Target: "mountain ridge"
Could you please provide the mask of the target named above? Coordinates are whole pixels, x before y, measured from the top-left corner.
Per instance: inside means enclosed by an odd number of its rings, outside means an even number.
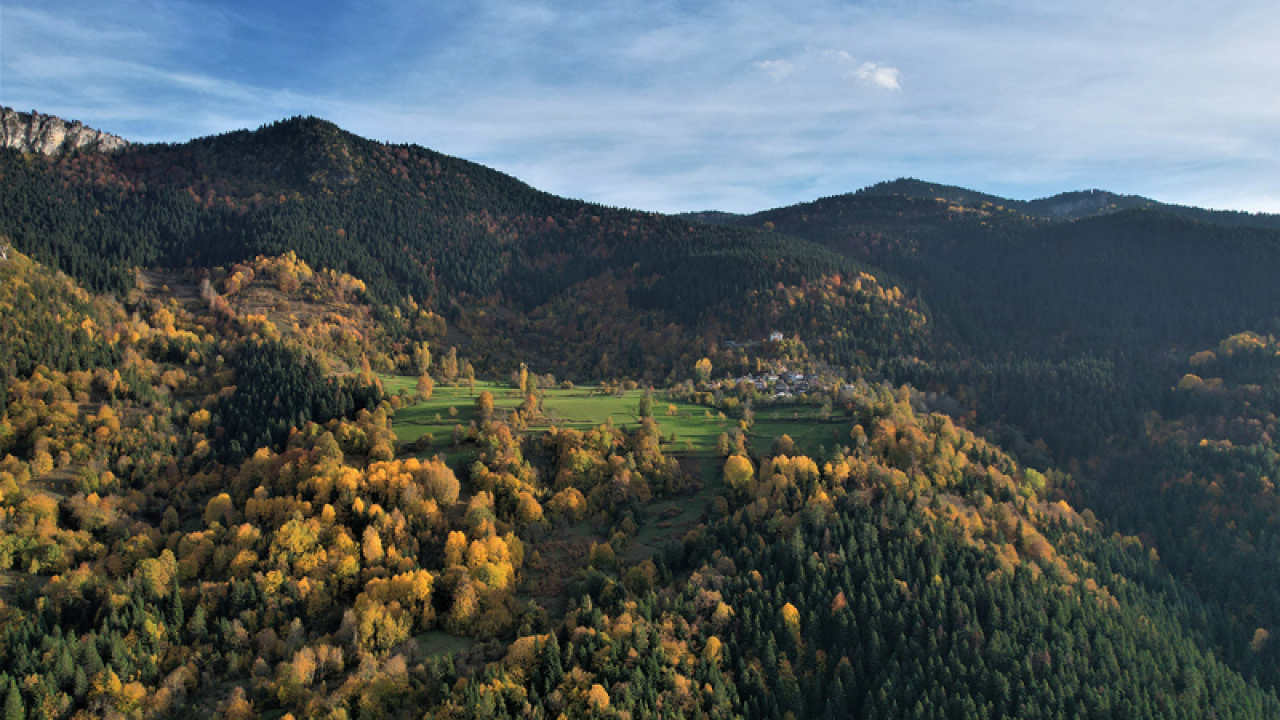
[[[795,334],[818,316],[789,303],[783,317],[745,311],[754,303],[774,303],[787,288],[867,272],[858,262],[800,239],[753,229],[709,226],[659,214],[610,207],[553,196],[499,171],[413,145],[393,145],[364,139],[317,118],[298,118],[175,144],[135,145],[116,153],[45,156],[35,164],[13,151],[0,156],[0,170],[10,187],[0,198],[0,230],[22,251],[79,278],[97,290],[126,291],[132,284],[127,268],[222,266],[294,250],[307,263],[359,276],[390,323],[427,308],[465,325],[473,312],[504,344],[516,337],[533,357],[560,331],[568,338],[612,336],[585,356],[557,351],[561,373],[616,372],[620,355],[631,371],[659,372],[646,366],[646,344],[637,339],[669,325],[696,330],[681,335],[681,346],[781,331]],[[867,301],[878,308],[904,305],[899,338],[916,335],[901,294]],[[879,337],[883,347],[896,332],[868,327],[860,337],[838,341],[852,348]],[[620,302],[610,323],[596,295],[605,288]],[[866,305],[852,302],[839,311],[854,325]],[[666,376],[684,350],[672,349],[660,373]],[[730,307],[734,328],[715,316],[718,307]],[[863,289],[884,289],[868,274]],[[591,323],[578,316],[578,307],[590,307]],[[513,363],[509,347],[499,352]],[[851,286],[837,292],[862,293]]]
[[[1046,197],[1029,200],[1018,200],[956,186],[910,178],[898,178],[877,183],[852,192],[839,194],[751,213],[734,213],[712,210],[678,213],[679,217],[711,224],[743,224],[746,218],[793,207],[800,207],[817,202],[848,197],[900,196],[924,200],[938,200],[955,205],[975,207],[988,206],[1016,211],[1037,218],[1059,221],[1070,221],[1136,209],[1142,209],[1183,216],[1214,224],[1280,228],[1280,214],[1213,209],[1167,203],[1137,195],[1127,195],[1099,189],[1065,191]]]
[[[1018,200],[956,186],[929,182],[907,176],[877,183],[847,194],[860,195],[902,195],[924,199],[940,199],[967,205],[987,203],[1006,207],[1047,219],[1069,220],[1128,209],[1141,208],[1184,215],[1208,222],[1280,227],[1280,214],[1213,209],[1166,203],[1142,196],[1122,194],[1100,189],[1065,191],[1033,200]],[[76,151],[113,152],[135,145],[121,136],[92,128],[81,122],[35,111],[23,112],[0,106],[0,146],[26,153],[57,155]],[[733,213],[715,210],[705,210],[669,214],[676,217],[712,224],[734,224],[740,219],[757,213]],[[312,116],[296,117],[262,126],[259,131],[284,124],[297,123],[357,137],[328,120]],[[189,143],[225,141],[253,131],[243,129],[192,139]],[[427,148],[414,144],[394,144],[409,147]]]
[[[1023,201],[974,191],[959,187],[926,182],[912,178],[901,178],[896,180],[879,183],[860,190],[855,194],[899,194],[922,198],[937,197],[964,204],[990,203],[1000,205],[1032,215],[1055,220],[1072,220],[1131,209],[1145,209],[1187,216],[1198,220],[1220,224],[1247,225],[1276,228],[1280,226],[1280,215],[1275,214],[1213,209],[1167,203],[1137,195],[1129,195],[1098,189],[1066,191],[1046,197]]]
[[[47,155],[65,154],[76,151],[113,152],[127,147],[132,143],[119,136],[91,128],[78,121],[67,121],[57,116],[44,114],[34,111],[28,113],[20,112],[8,107],[0,107],[0,147],[13,149],[20,152]]]

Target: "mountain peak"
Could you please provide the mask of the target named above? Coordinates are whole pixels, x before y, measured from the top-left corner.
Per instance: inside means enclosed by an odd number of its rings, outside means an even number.
[[[15,149],[25,153],[52,155],[68,153],[77,150],[112,152],[129,146],[129,142],[118,136],[88,127],[77,121],[68,121],[56,116],[35,112],[25,113],[16,111],[8,107],[0,107],[0,147]]]

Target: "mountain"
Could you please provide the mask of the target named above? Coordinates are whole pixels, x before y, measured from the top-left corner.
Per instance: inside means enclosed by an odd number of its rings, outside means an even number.
[[[1099,448],[1121,426],[1134,431],[1139,416],[1131,408],[1148,402],[1162,385],[1175,383],[1173,359],[1239,331],[1276,332],[1280,292],[1272,278],[1280,262],[1280,233],[1273,229],[1207,223],[1153,210],[1128,210],[1072,221],[1051,221],[985,201],[977,204],[934,198],[858,193],[767,211],[734,220],[735,224],[803,238],[880,269],[931,310],[934,342],[929,364],[912,363],[890,373],[894,379],[970,393],[984,387],[986,420],[1007,420],[1060,453]],[[1148,399],[1098,405],[1084,389],[1109,395],[1139,392]],[[1060,398],[1069,386],[1065,411],[1047,415],[1043,409],[1049,397]]]
[[[1027,201],[1009,199],[957,187],[930,183],[916,179],[902,178],[876,184],[858,191],[860,195],[896,195],[924,199],[942,199],[950,203],[962,205],[989,205],[1003,207],[1033,216],[1055,220],[1073,220],[1135,209],[1145,209],[1183,216],[1209,223],[1274,228],[1280,228],[1280,215],[1234,211],[1213,210],[1165,203],[1140,196],[1119,194],[1097,189],[1065,192],[1048,197]]]
[[[787,289],[865,273],[863,266],[809,243],[771,233],[698,224],[675,218],[557,198],[490,169],[414,146],[394,146],[364,140],[316,118],[296,118],[252,131],[241,131],[175,145],[134,145],[114,153],[31,158],[10,150],[0,160],[7,190],[0,198],[0,229],[19,250],[68,273],[95,289],[122,292],[132,285],[131,267],[200,268],[292,251],[314,267],[331,268],[361,278],[386,321],[411,331],[415,313],[434,311],[466,331],[477,362],[487,367],[513,369],[523,357],[562,375],[648,374],[664,378],[686,354],[710,352],[707,342],[765,336],[771,331],[806,332],[831,310],[781,300]],[[862,293],[867,299],[842,306],[843,321],[860,332],[831,341],[846,360],[856,353],[884,354],[892,336],[911,337],[917,311],[899,302],[868,273],[864,290],[838,289],[839,294]],[[575,338],[594,338],[587,354],[571,349]]]
[[[1272,519],[1246,518],[1253,502],[1269,507],[1252,483],[1278,472],[1266,406],[1276,382],[1270,349],[1280,328],[1280,293],[1273,279],[1280,268],[1280,231],[1243,224],[1207,222],[1163,209],[1126,209],[1074,220],[1051,220],[969,192],[907,183],[908,193],[857,193],[772,210],[733,220],[736,224],[804,238],[884,271],[929,309],[934,326],[932,353],[902,365],[894,359],[881,369],[892,379],[964,399],[991,436],[1035,468],[1076,467],[1075,504],[1093,509],[1115,527],[1145,537],[1202,598],[1215,598],[1236,629],[1222,631],[1236,638],[1236,650],[1221,649],[1253,668],[1274,662],[1262,644],[1247,650],[1250,633],[1272,625],[1276,615],[1265,578],[1280,570],[1280,550],[1268,542]],[[1228,478],[1243,484],[1219,495]],[[1212,573],[1199,570],[1208,557],[1215,557]]]
[[[1065,222],[1051,221],[985,202],[979,204],[860,192],[767,211],[734,220],[734,224],[803,238],[889,272],[920,293],[942,321],[966,344],[1008,350],[1009,344],[1036,343],[1036,353],[1148,349],[1155,352],[1212,342],[1224,327],[1269,331],[1280,295],[1270,277],[1280,257],[1280,233],[1273,229],[1200,222],[1178,214],[1144,209],[1126,210]]]
[[[78,121],[67,121],[57,117],[36,112],[22,113],[7,107],[0,107],[0,148],[7,148],[21,152],[48,155],[60,155],[77,151],[100,152],[113,152],[126,147],[130,144],[121,137],[87,127]]]
[[[415,146],[371,142],[317,118],[301,117],[188,142],[39,152],[39,142],[0,150],[0,701],[9,717],[795,717],[1280,717],[1279,503],[1272,480],[1280,474],[1279,230],[1196,218],[1086,193],[1035,206],[912,180],[747,216],[706,212],[678,218],[557,198],[491,169]]]

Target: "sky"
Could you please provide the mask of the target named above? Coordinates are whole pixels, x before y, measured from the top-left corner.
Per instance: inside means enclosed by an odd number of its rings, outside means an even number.
[[[1227,3],[1133,0],[703,1],[364,0],[359,2],[140,0],[3,0],[0,4],[0,104],[63,116],[138,141],[178,141],[313,114],[372,140],[416,144],[493,167],[552,193],[612,205],[666,212],[712,209],[749,212],[850,192],[882,180],[909,176],[1025,200],[1090,187],[1206,207],[1280,213],[1280,2],[1243,0]]]

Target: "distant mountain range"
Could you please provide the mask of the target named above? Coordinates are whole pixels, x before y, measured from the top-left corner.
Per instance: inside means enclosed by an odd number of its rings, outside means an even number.
[[[1209,209],[1165,203],[1141,196],[1120,194],[1096,189],[1064,192],[1049,197],[1027,201],[1011,199],[954,186],[932,183],[910,177],[875,184],[851,194],[863,196],[898,196],[922,199],[937,199],[953,204],[978,207],[985,205],[1013,210],[1033,217],[1067,221],[1133,209],[1145,209],[1183,216],[1210,223],[1275,228],[1280,228],[1280,215],[1274,214]],[[714,224],[740,224],[747,215],[714,211],[682,212],[681,217]]]

